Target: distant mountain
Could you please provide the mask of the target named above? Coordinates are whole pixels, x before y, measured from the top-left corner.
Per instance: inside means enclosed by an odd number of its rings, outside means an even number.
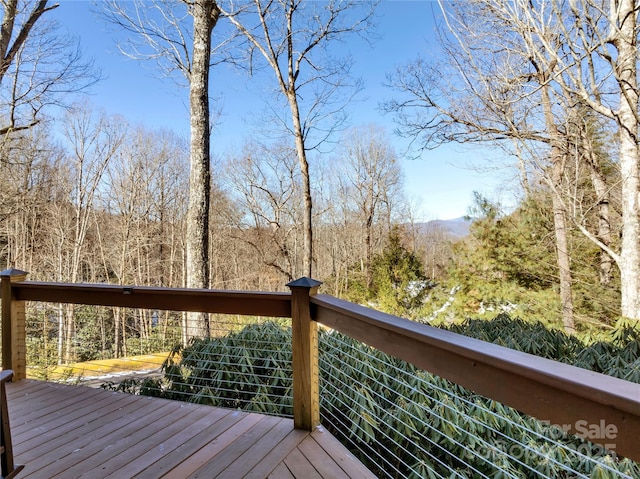
[[[437,231],[443,231],[456,238],[462,238],[468,235],[471,222],[463,217],[447,220],[434,220],[423,223],[416,224],[422,233],[427,233]]]

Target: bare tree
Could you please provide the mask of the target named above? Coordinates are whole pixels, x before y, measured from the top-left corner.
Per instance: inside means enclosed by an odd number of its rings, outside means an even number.
[[[187,215],[186,250],[186,286],[194,288],[209,288],[209,227],[211,179],[210,164],[210,131],[209,74],[212,52],[212,32],[217,23],[221,12],[215,0],[166,0],[122,2],[109,0],[106,16],[113,23],[133,35],[128,44],[121,45],[121,50],[130,57],[138,59],[150,59],[157,61],[163,74],[170,74],[176,70],[182,73],[189,83],[189,95],[191,130],[189,200]],[[209,334],[209,315],[197,313],[187,314],[184,336],[185,342],[194,337],[203,337]],[[186,27],[188,15],[192,18],[191,28]]]
[[[284,145],[276,146],[268,146],[252,143],[245,147],[241,156],[231,159],[227,168],[227,177],[238,206],[243,213],[238,219],[236,237],[250,246],[262,263],[277,271],[286,281],[290,281],[299,275],[300,265],[298,259],[301,255],[297,251],[300,209],[296,207],[301,203],[301,184],[295,150]]]
[[[258,52],[275,76],[277,88],[289,107],[290,119],[278,118],[294,138],[302,180],[304,204],[305,208],[303,217],[304,241],[303,274],[311,278],[313,269],[313,204],[308,152],[323,142],[339,122],[343,104],[335,105],[335,94],[347,85],[348,72],[351,64],[349,58],[337,59],[326,55],[328,46],[350,34],[358,33],[367,27],[373,13],[373,3],[350,1],[311,2],[300,0],[279,0],[275,1],[255,0],[250,2],[230,3],[230,8],[223,12],[249,43],[248,56],[251,63],[250,70],[254,70],[254,51]],[[330,119],[330,126],[318,137],[312,135],[313,130],[321,127],[321,120]]]
[[[60,147],[56,144],[43,123],[22,133],[21,137],[15,141],[0,171],[0,181],[3,185],[0,195],[0,227],[2,231],[2,255],[8,266],[17,266],[35,274],[34,278],[40,278],[39,274],[50,264],[52,258],[47,258],[45,254],[51,251],[45,245],[50,203],[57,200],[57,186],[59,178],[65,174],[62,161],[63,153]]]
[[[337,167],[339,180],[348,200],[348,204],[354,208],[362,230],[363,246],[364,270],[367,288],[371,288],[372,278],[370,269],[373,256],[374,236],[376,228],[386,227],[386,231],[381,231],[378,240],[382,241],[387,235],[391,225],[391,213],[401,202],[402,175],[398,159],[383,129],[374,125],[369,125],[365,127],[355,128],[348,131],[341,142],[343,150]]]
[[[591,223],[595,235],[607,248],[612,248],[614,243],[614,226],[618,216],[615,212],[619,203],[619,185],[616,169],[606,145],[615,144],[615,133],[611,132],[604,122],[599,120],[593,111],[582,105],[571,110],[566,124],[567,142],[566,150],[572,162],[573,178],[569,180],[573,187],[566,189],[567,202],[574,218],[583,224]],[[613,259],[607,251],[600,249],[599,274],[600,284],[605,287],[611,285],[614,264]],[[589,178],[593,190],[592,194],[579,187],[583,177]],[[595,220],[588,221],[591,216],[595,216]]]
[[[68,256],[67,271],[60,270],[59,281],[77,282],[85,279],[82,274],[86,241],[94,216],[97,195],[103,186],[103,178],[108,165],[117,153],[124,138],[124,124],[121,118],[108,117],[103,113],[96,114],[86,105],[79,105],[69,111],[65,119],[63,133],[68,143],[70,168],[72,176],[69,202],[71,215],[61,215],[70,219],[70,227],[60,228],[59,233],[60,254]],[[58,353],[59,361],[70,361],[72,357],[72,344],[74,325],[73,305],[68,305],[64,314],[61,308],[59,323]]]
[[[441,225],[437,223],[429,223],[420,225],[419,233],[417,236],[415,249],[421,253],[426,274],[432,281],[439,281],[445,277],[447,268],[453,256],[453,243],[458,239],[454,236]]]
[[[46,19],[46,14],[60,5],[44,0],[33,1],[25,0],[4,0],[2,4],[3,14],[0,30],[0,106],[3,117],[0,127],[0,136],[34,127],[40,120],[42,111],[48,105],[60,105],[65,94],[79,91],[98,80],[90,62],[83,61],[76,41],[61,34],[57,28],[57,24]]]
[[[101,196],[101,209],[107,213],[102,224],[98,224],[101,255],[105,277],[112,277],[121,284],[160,285],[179,285],[175,278],[181,278],[182,268],[176,268],[176,256],[182,257],[181,249],[176,240],[175,228],[179,228],[184,218],[177,218],[169,212],[168,202],[180,201],[181,192],[187,180],[182,160],[186,160],[187,146],[168,131],[150,131],[142,127],[130,128],[117,157],[109,163],[105,176],[105,190]],[[124,338],[125,320],[122,308],[114,308],[114,349],[117,357],[127,354]]]
[[[621,198],[621,241],[619,250],[615,250],[590,228],[584,216],[574,217],[574,222],[579,229],[615,261],[621,275],[621,314],[627,318],[640,319],[640,151],[637,139],[640,123],[638,112],[638,99],[639,95],[637,53],[638,16],[640,6],[633,0],[621,0],[617,2],[590,0],[540,2],[495,0],[485,2],[493,13],[512,26],[525,43],[529,59],[538,69],[549,73],[545,84],[557,91],[556,100],[562,98],[567,107],[581,106],[588,108],[607,121],[618,133],[615,155],[619,163]],[[595,185],[601,192],[603,187]]]
[[[585,222],[578,218],[577,225],[584,234],[612,257],[619,269],[621,278],[621,312],[623,316],[640,320],[640,147],[637,140],[640,124],[638,70],[637,57],[638,15],[640,7],[634,0],[621,0],[617,2],[609,2],[601,0],[578,0],[566,4],[556,1],[552,2],[549,16],[563,28],[559,31],[564,41],[564,48],[560,52],[554,51],[550,59],[557,67],[558,74],[552,79],[566,95],[576,99],[612,124],[618,130],[618,144],[617,155],[620,171],[621,203],[622,217],[620,249],[616,251],[588,228]],[[525,25],[529,30],[529,35],[534,36],[544,25],[540,23],[541,14],[526,19]],[[547,38],[542,38],[542,48],[549,49]]]

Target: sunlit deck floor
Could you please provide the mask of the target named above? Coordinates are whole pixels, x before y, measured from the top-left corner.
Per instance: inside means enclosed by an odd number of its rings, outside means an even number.
[[[294,429],[292,420],[161,399],[136,396],[96,389],[27,380],[7,385],[7,392],[15,458],[15,463],[26,465],[18,478],[149,478],[277,478],[371,478],[375,477],[329,433],[320,429],[310,433]]]

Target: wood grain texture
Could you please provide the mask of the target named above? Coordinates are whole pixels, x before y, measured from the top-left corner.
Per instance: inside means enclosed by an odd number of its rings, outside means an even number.
[[[2,333],[2,369],[7,370],[13,370],[13,381],[18,381],[26,378],[26,323],[25,302],[17,300],[14,288],[16,284],[26,280],[27,273],[16,269],[12,269],[1,272],[0,291],[2,300],[1,311],[3,320]]]
[[[318,350],[318,324],[311,318],[310,296],[316,294],[317,286],[311,288],[294,286],[295,282],[289,284],[292,291],[291,305],[292,319],[292,352],[293,402],[294,424],[296,429],[312,431],[320,424]]]
[[[16,300],[82,304],[179,311],[207,312],[212,313],[252,315],[270,317],[291,317],[291,293],[254,292],[250,291],[225,291],[204,289],[164,288],[99,284],[73,284],[38,282],[11,283],[11,289]]]
[[[319,442],[307,431],[295,430],[291,419],[282,418],[148,397],[135,396],[98,389],[28,380],[7,384],[7,397],[14,443],[15,462],[26,465],[19,478],[92,478],[185,478],[189,477],[224,478],[250,478],[259,479],[269,477],[291,478],[324,477],[373,477],[360,462],[352,474],[343,476],[344,464],[353,458],[328,432],[321,436],[326,443],[319,452]],[[286,465],[287,460],[292,466],[294,473]],[[300,451],[307,451],[308,458]]]

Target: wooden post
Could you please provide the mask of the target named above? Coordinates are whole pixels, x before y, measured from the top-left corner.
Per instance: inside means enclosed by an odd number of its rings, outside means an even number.
[[[16,301],[12,293],[11,283],[25,281],[28,273],[12,268],[11,269],[0,272],[1,283],[0,281],[2,308],[2,370],[13,370],[13,381],[17,381],[26,378],[26,330],[25,326],[26,320],[25,301]]]
[[[6,393],[6,388],[5,383],[11,380],[14,372],[10,370],[3,370],[0,374],[0,473],[2,478],[10,479],[16,476],[24,467],[15,465],[14,460],[13,453],[11,432]]]
[[[312,431],[320,424],[319,399],[318,339],[318,327],[311,314],[311,308],[310,297],[316,294],[321,282],[309,278],[303,277],[286,285],[291,289],[292,295],[291,309],[292,321],[293,385],[293,400],[294,428]]]

